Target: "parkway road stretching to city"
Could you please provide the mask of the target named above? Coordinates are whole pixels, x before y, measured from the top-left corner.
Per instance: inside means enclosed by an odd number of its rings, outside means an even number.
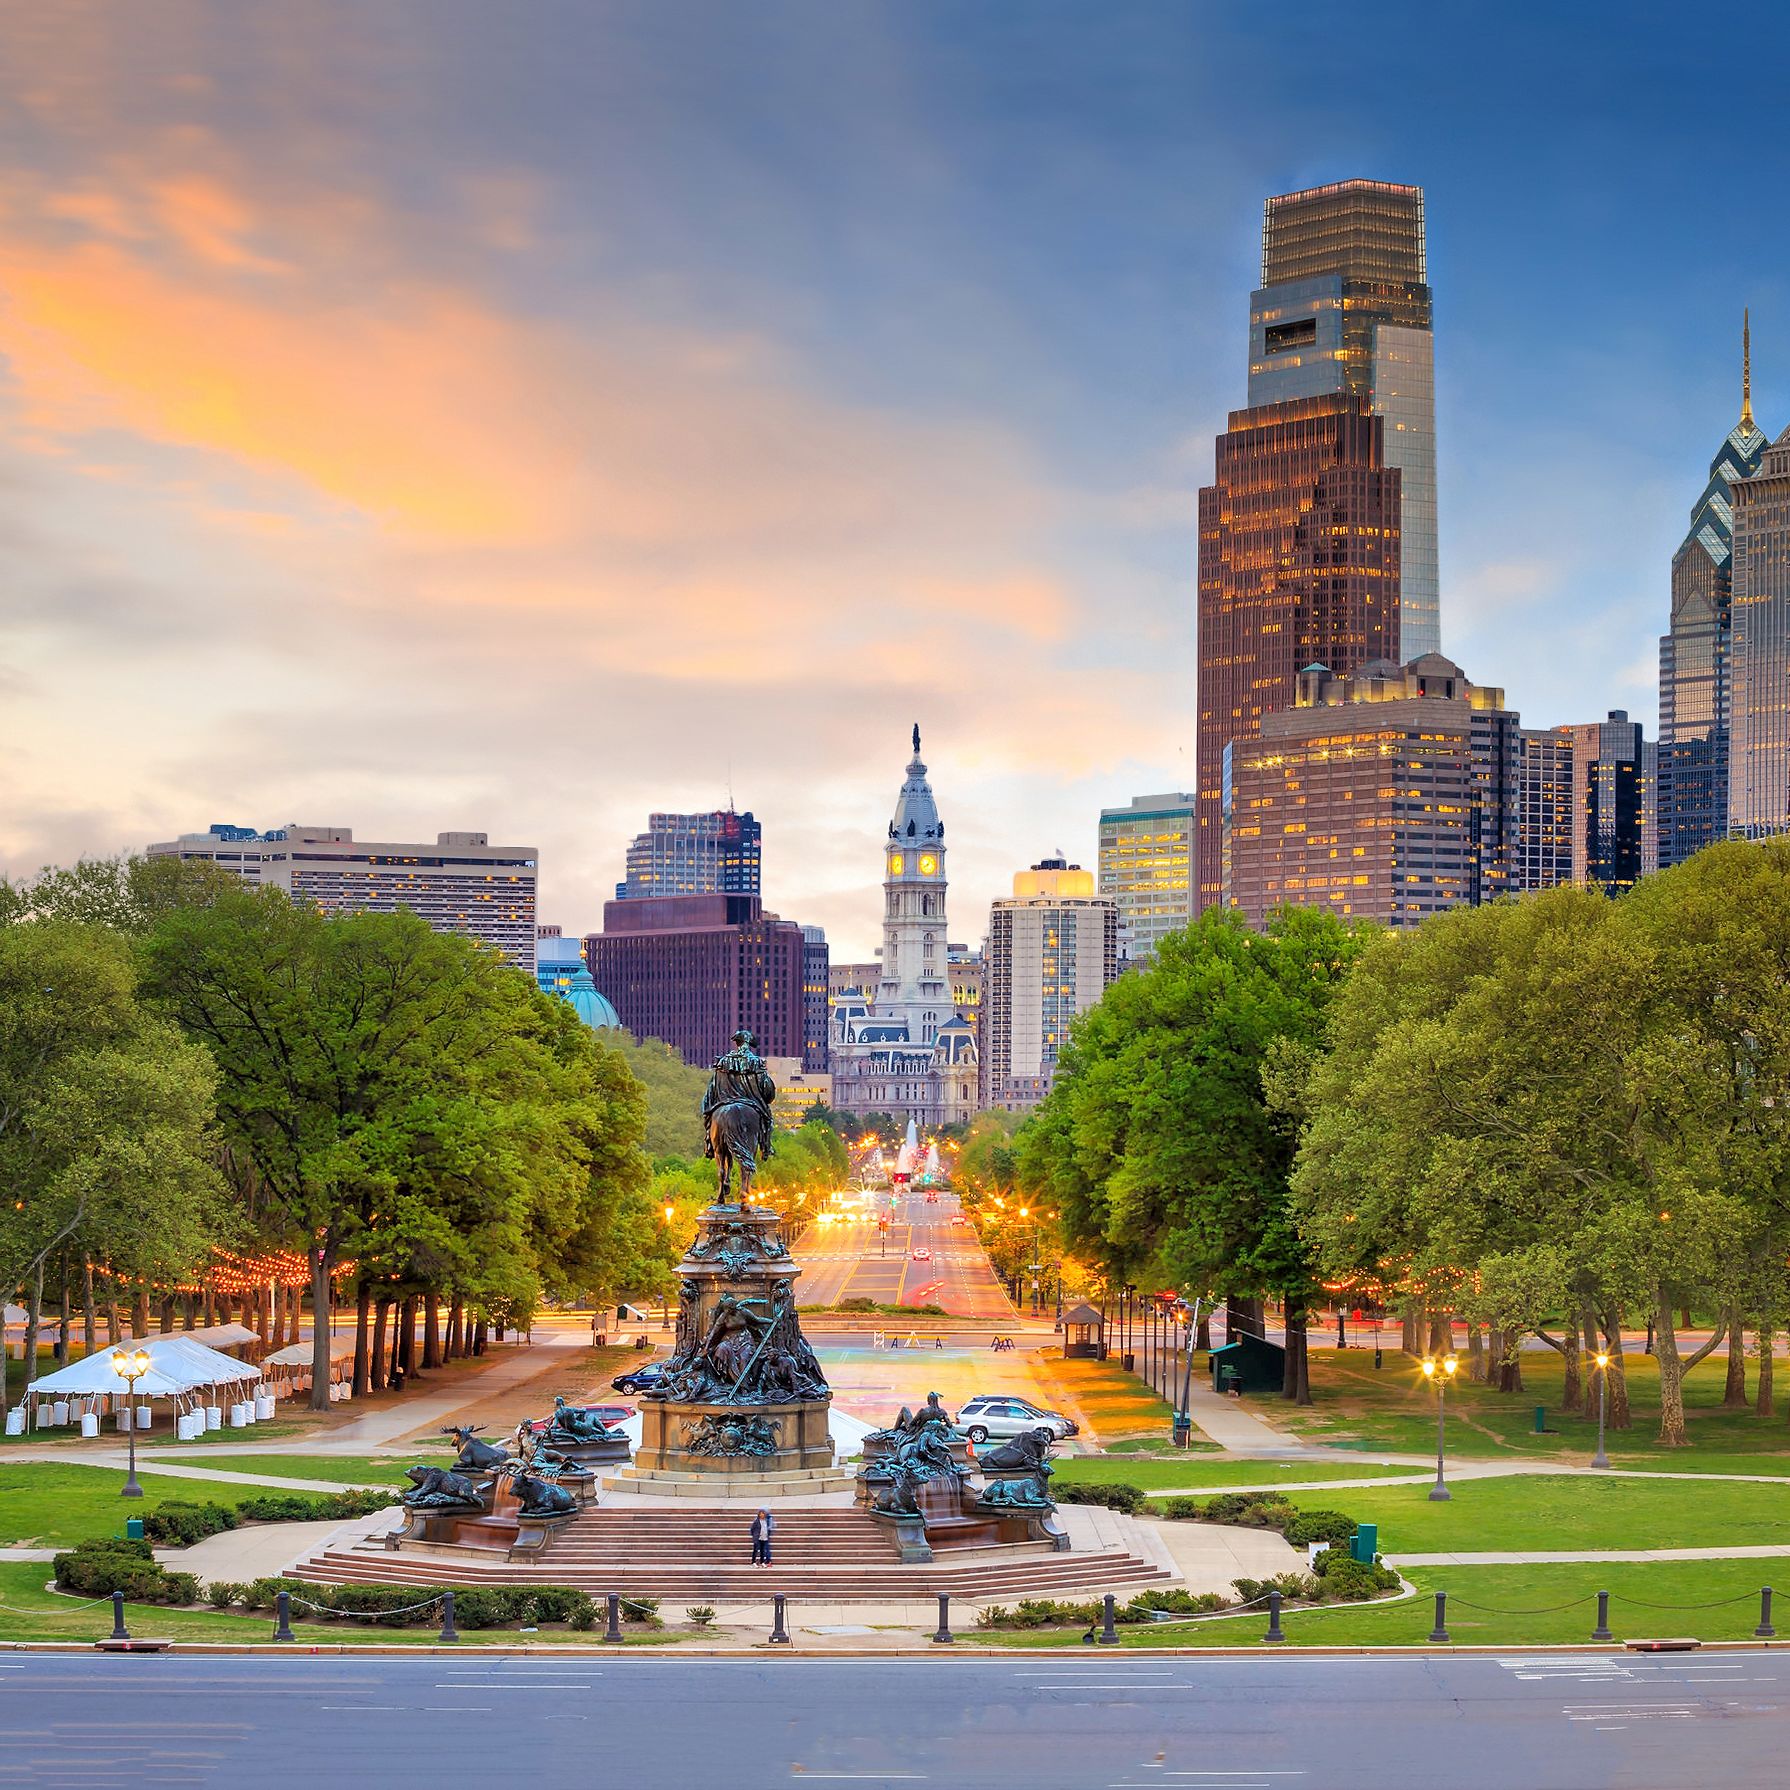
[[[0,1784],[116,1790],[145,1785],[311,1790],[322,1783],[400,1789],[488,1781],[770,1790],[792,1785],[935,1786],[940,1790],[1557,1790],[1752,1790],[1781,1782],[1790,1733],[1785,1691],[1790,1662],[1777,1653],[1742,1651],[1682,1656],[1512,1654],[1480,1657],[1115,1657],[1088,1653],[916,1659],[526,1657],[0,1657],[0,1705],[8,1712]]]

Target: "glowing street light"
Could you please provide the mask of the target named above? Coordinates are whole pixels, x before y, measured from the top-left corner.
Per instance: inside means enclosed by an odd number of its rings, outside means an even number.
[[[1421,1364],[1423,1373],[1435,1386],[1437,1397],[1438,1426],[1437,1457],[1437,1479],[1429,1494],[1429,1501],[1449,1501],[1451,1494],[1445,1482],[1445,1389],[1458,1371],[1458,1358],[1453,1352],[1440,1357],[1425,1357]]]
[[[1599,1379],[1598,1434],[1597,1448],[1591,1465],[1595,1468],[1609,1468],[1611,1464],[1605,1449],[1605,1428],[1608,1369],[1611,1355],[1605,1350],[1599,1350],[1594,1357]]]
[[[128,1450],[128,1468],[127,1479],[120,1496],[141,1498],[144,1494],[136,1476],[135,1443],[137,1416],[135,1384],[151,1367],[151,1356],[140,1347],[133,1350],[115,1349],[111,1362],[113,1372],[127,1382]]]

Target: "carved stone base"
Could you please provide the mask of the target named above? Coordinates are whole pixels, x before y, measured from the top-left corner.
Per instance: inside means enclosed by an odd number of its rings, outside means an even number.
[[[573,1443],[552,1442],[546,1445],[554,1452],[575,1465],[591,1468],[610,1466],[628,1461],[631,1445],[625,1435],[619,1435],[610,1440],[596,1440]]]
[[[775,1406],[641,1402],[642,1440],[635,1452],[635,1466],[640,1470],[712,1475],[720,1479],[829,1467],[834,1461],[828,1422],[830,1398]]]

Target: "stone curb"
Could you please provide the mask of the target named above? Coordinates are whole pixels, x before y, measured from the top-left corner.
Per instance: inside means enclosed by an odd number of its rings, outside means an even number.
[[[757,1643],[737,1648],[604,1647],[563,1644],[533,1647],[469,1644],[455,1646],[306,1643],[282,1644],[172,1643],[164,1652],[194,1657],[310,1657],[315,1656],[532,1658],[651,1657],[749,1659],[764,1657],[813,1662],[948,1657],[940,1646],[928,1643],[873,1650],[834,1648],[810,1650]],[[1608,1656],[1628,1651],[1624,1641],[1606,1643],[1411,1645],[1407,1646],[1262,1644],[1226,1647],[1124,1647],[1119,1655],[1101,1654],[1102,1659],[1140,1657],[1217,1658],[1414,1657]],[[956,1652],[956,1658],[1083,1657],[1080,1648],[1012,1648],[970,1643],[975,1653]],[[94,1642],[0,1641],[0,1652],[91,1656],[96,1650]],[[1790,1647],[1790,1638],[1701,1642],[1696,1652],[1759,1651]]]

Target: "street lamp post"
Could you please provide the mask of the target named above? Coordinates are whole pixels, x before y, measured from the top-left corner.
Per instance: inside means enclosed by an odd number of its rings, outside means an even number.
[[[1458,1359],[1452,1352],[1442,1357],[1426,1357],[1422,1363],[1422,1372],[1436,1387],[1438,1420],[1437,1443],[1437,1479],[1429,1494],[1429,1501],[1449,1501],[1452,1495],[1445,1482],[1445,1388],[1458,1371]]]
[[[117,1349],[112,1356],[112,1367],[115,1374],[127,1383],[128,1451],[128,1468],[127,1479],[120,1496],[141,1498],[144,1494],[136,1475],[135,1442],[137,1412],[135,1404],[135,1384],[150,1368],[151,1358],[143,1348],[133,1350]]]
[[[1610,1357],[1607,1351],[1600,1350],[1594,1357],[1599,1379],[1598,1423],[1598,1436],[1597,1447],[1592,1464],[1594,1468],[1609,1468],[1610,1464],[1605,1447],[1605,1430],[1607,1395],[1607,1376]]]

